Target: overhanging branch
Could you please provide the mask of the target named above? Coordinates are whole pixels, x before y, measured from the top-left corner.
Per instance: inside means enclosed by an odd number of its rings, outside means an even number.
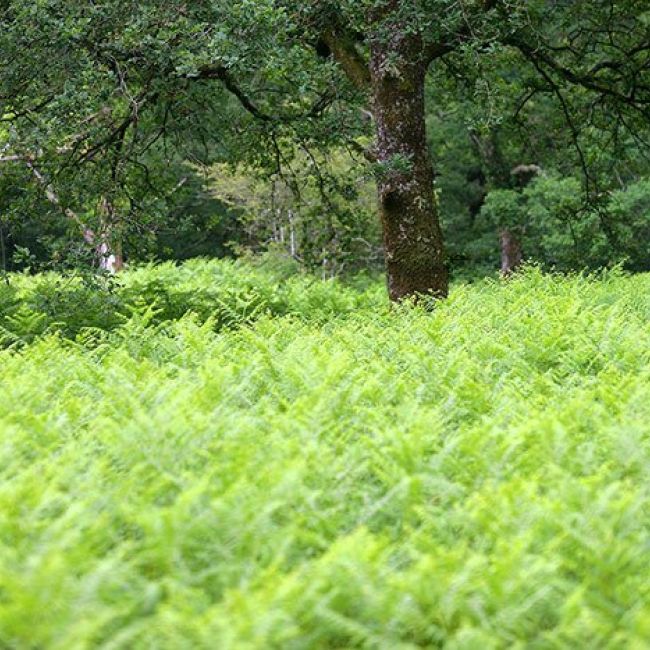
[[[350,81],[360,90],[367,90],[370,84],[370,73],[368,64],[357,48],[353,40],[349,36],[334,29],[329,29],[324,31],[321,38],[330,51],[335,60],[340,66]]]
[[[523,56],[539,70],[543,66],[573,85],[577,85],[629,107],[647,117],[650,110],[650,97],[639,97],[635,92],[635,86],[627,94],[618,90],[614,86],[601,84],[593,74],[584,74],[568,68],[541,48],[535,48],[519,38],[510,38],[505,42],[520,51]]]
[[[319,116],[331,103],[335,96],[331,93],[324,93],[317,98],[311,107],[303,112],[291,115],[270,114],[261,109],[242,89],[236,82],[230,71],[222,65],[207,65],[200,68],[196,73],[185,75],[185,79],[204,80],[209,80],[213,79],[221,81],[226,89],[234,96],[245,110],[259,121],[267,123],[288,123]]]
[[[225,66],[219,65],[208,65],[200,68],[196,74],[192,75],[187,75],[186,78],[193,79],[216,79],[221,81],[226,89],[234,96],[235,96],[244,109],[257,119],[266,122],[273,121],[273,117],[260,109],[242,90],[235,82],[230,72]]]

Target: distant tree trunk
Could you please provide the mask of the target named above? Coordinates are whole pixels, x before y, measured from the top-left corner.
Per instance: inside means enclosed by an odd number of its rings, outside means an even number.
[[[97,247],[97,252],[99,260],[99,265],[101,269],[114,273],[121,271],[124,266],[124,262],[121,242],[115,231],[115,227],[117,224],[117,219],[114,206],[109,197],[104,197],[100,204],[101,226],[100,241]]]
[[[6,274],[7,272],[7,259],[5,241],[4,231],[4,227],[2,222],[0,219],[0,269],[5,280],[8,281]]]
[[[124,263],[121,246],[118,242],[111,248],[108,240],[104,240],[97,248],[97,252],[99,259],[99,265],[101,269],[112,273],[116,273],[120,271],[124,268]]]
[[[386,260],[389,297],[396,301],[419,294],[446,297],[448,290],[448,277],[442,236],[434,192],[434,175],[426,142],[424,88],[426,71],[421,40],[418,36],[397,28],[389,41],[382,35],[372,40],[370,65],[371,87],[377,140],[375,153],[379,166],[378,195]]]
[[[469,226],[474,229],[478,217],[484,204],[488,193],[487,186],[487,179],[483,170],[480,168],[470,170],[466,177],[468,184],[476,184],[478,190],[476,196],[468,202],[468,206]]]
[[[120,240],[115,243],[115,266],[114,268],[115,272],[118,272],[124,269],[124,257],[122,243]]]
[[[296,259],[298,256],[296,234],[294,223],[294,214],[292,209],[287,210],[289,228],[290,244],[290,254],[292,258]]]
[[[504,277],[511,275],[521,264],[523,260],[523,248],[521,239],[523,232],[523,226],[500,229],[499,233],[501,256],[501,272]],[[510,171],[511,185],[522,190],[541,172],[541,168],[535,164],[520,164]]]
[[[521,241],[519,234],[513,229],[504,228],[499,232],[501,255],[501,272],[504,277],[511,275],[521,264],[523,259],[523,253]]]

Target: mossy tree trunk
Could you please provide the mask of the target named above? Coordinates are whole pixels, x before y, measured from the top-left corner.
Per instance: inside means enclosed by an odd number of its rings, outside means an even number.
[[[446,297],[448,290],[448,274],[434,188],[434,175],[426,140],[425,109],[425,89],[426,65],[421,39],[405,30],[396,29],[390,40],[382,35],[371,41],[370,82],[376,131],[376,145],[375,152],[378,169],[378,195],[385,251],[389,295],[392,300],[398,301],[410,296],[427,295]]]

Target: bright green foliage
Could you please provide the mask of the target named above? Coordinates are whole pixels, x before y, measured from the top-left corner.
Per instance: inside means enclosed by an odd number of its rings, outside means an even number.
[[[582,267],[596,268],[623,264],[632,271],[647,271],[650,267],[646,243],[650,234],[650,182],[641,180],[602,196],[597,205],[586,205],[581,194],[579,181],[572,177],[562,178],[549,174],[542,174],[523,189],[495,189],[488,193],[480,214],[494,228],[500,227],[517,228],[521,232],[526,256],[563,270]]]
[[[37,276],[13,275],[11,283],[0,285],[0,346],[20,346],[41,335],[57,333],[68,339],[85,341],[89,337],[94,338],[120,326],[132,316],[143,316],[148,325],[158,326],[191,312],[199,324],[209,321],[212,328],[218,330],[252,322],[263,315],[284,315],[295,314],[304,319],[323,321],[335,314],[349,313],[363,307],[378,306],[381,289],[375,286],[365,292],[358,292],[339,283],[315,283],[312,277],[294,275],[294,264],[269,259],[257,267],[226,260],[190,260],[180,268],[171,263],[142,267],[116,279],[83,275],[66,277],[52,273]]]
[[[146,258],[154,248],[166,256],[223,254],[228,238],[222,221],[184,209],[205,191],[183,162],[240,164],[291,190],[291,209],[303,229],[299,258],[311,269],[319,263],[329,275],[366,264],[379,240],[376,227],[364,228],[371,214],[358,201],[363,178],[408,171],[412,163],[408,147],[383,159],[371,139],[381,111],[375,101],[380,78],[399,78],[408,66],[428,69],[428,138],[439,179],[440,208],[452,267],[471,266],[495,268],[497,235],[476,215],[487,190],[512,188],[512,168],[533,163],[563,176],[582,175],[581,193],[592,203],[614,186],[626,187],[648,176],[647,146],[650,117],[650,22],[646,0],[571,2],[551,0],[161,0],[0,0],[0,181],[0,239],[0,265],[23,268],[14,255],[18,247],[28,247],[38,260],[80,262],[81,221],[134,260]],[[606,243],[606,262],[621,260],[621,243],[612,226],[588,213],[584,229]],[[255,250],[277,240],[278,205],[271,204],[256,216]],[[332,155],[345,150],[357,161],[349,176]],[[571,268],[593,267],[595,258],[572,254]],[[394,40],[415,37],[414,51],[400,54]],[[558,225],[544,243],[566,244],[565,231]],[[396,139],[413,130],[414,124],[391,124]],[[380,74],[369,75],[373,54],[381,57]],[[199,249],[197,230],[214,244]],[[43,191],[49,182],[59,199],[53,202]],[[80,220],[61,214],[61,206],[74,210]],[[628,265],[636,270],[649,268],[645,261]]]
[[[254,325],[220,331],[191,315],[155,326],[144,308],[112,332],[71,341],[52,334],[0,354],[0,646],[10,648],[435,648],[647,648],[649,643],[650,276],[548,277],[531,268],[511,281],[457,286],[435,310],[363,308],[350,310],[352,290],[330,282],[301,287],[302,303],[293,302],[295,315],[261,317]],[[155,278],[168,293],[203,282],[218,269],[203,265],[140,271],[127,276],[127,287]],[[236,288],[239,275],[260,278],[262,272],[227,266],[219,271]],[[303,319],[317,304],[331,304],[329,319]]]

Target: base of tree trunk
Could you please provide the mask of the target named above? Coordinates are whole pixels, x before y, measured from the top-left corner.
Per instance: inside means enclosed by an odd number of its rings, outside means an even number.
[[[520,238],[517,233],[510,229],[502,229],[499,234],[501,253],[501,273],[505,278],[513,274],[521,265],[523,258],[523,252]]]
[[[416,301],[421,297],[446,298],[448,294],[448,269],[444,266],[425,268],[420,269],[411,267],[405,269],[397,268],[389,263],[387,269],[387,278],[389,298],[393,301],[401,301],[405,299],[412,299]]]

